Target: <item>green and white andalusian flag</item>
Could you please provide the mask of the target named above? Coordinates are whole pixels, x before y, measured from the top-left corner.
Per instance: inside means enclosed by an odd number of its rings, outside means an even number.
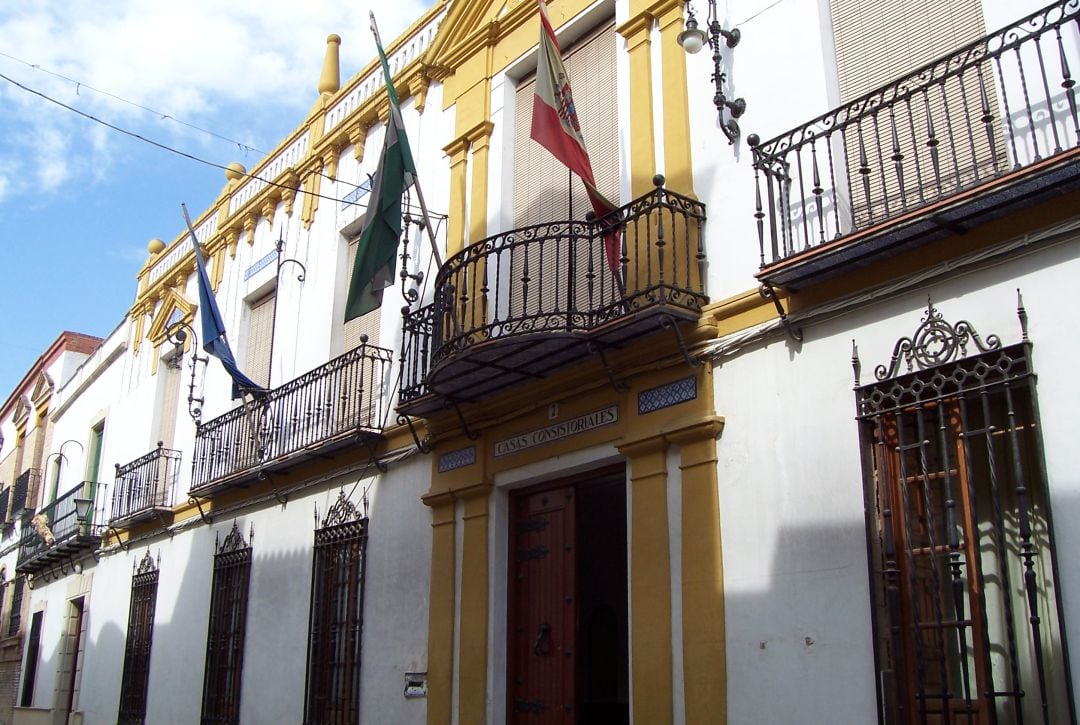
[[[351,277],[345,309],[345,322],[378,308],[381,304],[383,290],[393,284],[398,243],[402,232],[402,218],[401,199],[403,192],[414,183],[416,170],[401,116],[398,97],[392,82],[389,66],[371,15],[372,27],[383,70],[390,106],[384,142],[375,176]]]

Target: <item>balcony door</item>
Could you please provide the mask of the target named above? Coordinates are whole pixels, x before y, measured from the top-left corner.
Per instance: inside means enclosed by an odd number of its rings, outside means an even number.
[[[516,724],[629,723],[628,617],[626,535],[626,485],[622,466],[521,491],[511,498],[509,559],[507,721]]]

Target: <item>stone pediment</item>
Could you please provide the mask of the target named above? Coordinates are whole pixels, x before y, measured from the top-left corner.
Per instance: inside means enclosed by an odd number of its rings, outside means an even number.
[[[191,324],[197,304],[188,301],[183,295],[171,288],[166,288],[163,293],[162,298],[155,311],[146,336],[154,345],[159,345],[165,341],[169,328],[178,322]]]

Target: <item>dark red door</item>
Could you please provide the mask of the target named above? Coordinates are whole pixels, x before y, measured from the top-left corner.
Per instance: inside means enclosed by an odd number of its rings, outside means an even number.
[[[511,499],[510,593],[509,642],[508,722],[535,725],[571,723],[576,722],[575,669],[575,516],[574,487],[568,486],[517,495]]]

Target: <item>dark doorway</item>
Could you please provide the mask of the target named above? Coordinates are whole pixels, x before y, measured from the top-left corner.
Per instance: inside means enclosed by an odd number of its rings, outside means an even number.
[[[508,722],[527,724],[621,725],[629,722],[626,491],[624,467],[618,466],[516,492],[511,498],[508,635]]]

